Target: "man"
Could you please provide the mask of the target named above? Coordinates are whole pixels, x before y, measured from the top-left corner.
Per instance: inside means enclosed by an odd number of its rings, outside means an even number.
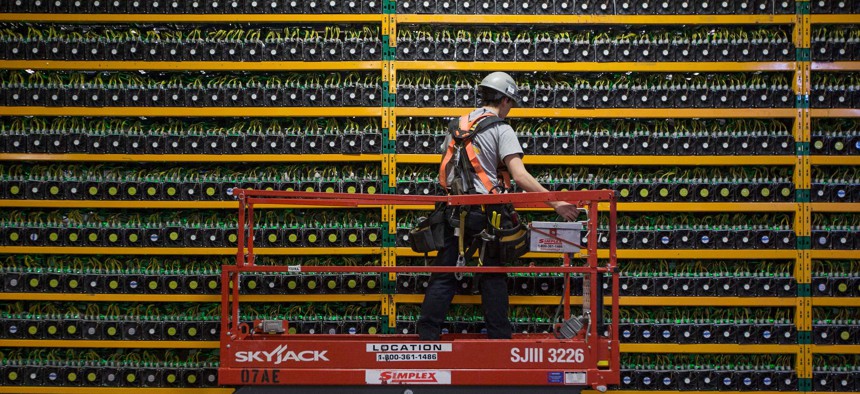
[[[506,170],[520,189],[530,192],[547,192],[525,168],[522,161],[523,152],[513,128],[503,121],[511,109],[520,101],[516,83],[510,75],[502,72],[494,72],[483,79],[478,88],[483,106],[452,123],[452,134],[445,139],[447,149],[440,167],[440,183],[450,194],[489,194],[502,192],[505,188],[504,182],[498,178]],[[417,328],[420,340],[440,340],[441,327],[456,291],[458,281],[453,273],[433,273],[427,288]],[[511,339],[512,329],[508,316],[507,275],[499,273],[476,275],[481,293],[483,310],[488,337],[492,339]],[[446,225],[443,248],[439,252],[434,262],[435,266],[455,266],[463,257],[463,245],[470,245],[487,225],[489,218],[481,207],[464,208],[469,212],[459,217],[467,222],[458,228]],[[560,201],[547,202],[564,220],[575,220],[578,214],[576,206]],[[499,265],[499,254],[491,242],[481,255],[480,264],[485,265]],[[453,134],[460,136],[471,130],[470,144],[452,143]],[[467,163],[480,163],[480,168],[463,168]],[[460,153],[468,156],[468,160],[461,160]],[[464,237],[462,244],[458,237]]]

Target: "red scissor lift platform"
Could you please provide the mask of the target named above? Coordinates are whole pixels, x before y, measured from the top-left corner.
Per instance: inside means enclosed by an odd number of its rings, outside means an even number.
[[[413,196],[236,190],[239,201],[238,249],[236,264],[222,266],[222,307],[219,384],[244,387],[239,393],[267,392],[275,387],[297,389],[321,386],[333,389],[350,387],[360,391],[378,385],[416,385],[453,385],[464,389],[491,386],[540,386],[546,392],[558,389],[567,392],[589,387],[602,391],[610,385],[619,383],[620,373],[618,330],[618,277],[615,252],[616,205],[613,191],[585,191],[456,196]],[[324,272],[400,273],[445,272],[563,273],[565,283],[570,284],[570,274],[581,274],[584,278],[582,309],[586,324],[572,339],[558,339],[552,334],[515,334],[512,340],[490,340],[479,334],[445,334],[440,341],[420,342],[416,335],[314,334],[278,334],[256,333],[248,322],[239,321],[239,279],[242,274],[262,272],[295,274]],[[256,266],[253,238],[255,204],[331,207],[380,207],[388,205],[412,205],[445,202],[450,205],[511,204],[519,208],[546,207],[545,201],[567,201],[585,210],[588,216],[585,226],[587,241],[578,257],[565,252],[562,266],[552,267],[368,267],[346,266],[319,267],[291,266]],[[609,253],[605,263],[598,264],[597,243],[598,205],[601,201],[609,204]],[[611,323],[602,325],[603,295],[601,277],[611,276]],[[571,318],[570,299],[568,295],[560,300],[564,307],[564,322]],[[575,257],[578,264],[570,264]]]

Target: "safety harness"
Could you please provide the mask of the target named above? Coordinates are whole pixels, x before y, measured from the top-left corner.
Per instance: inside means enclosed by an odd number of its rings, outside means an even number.
[[[469,121],[469,115],[465,115],[450,122],[448,128],[452,137],[447,147],[440,164],[440,185],[451,195],[477,194],[474,184],[474,177],[478,178],[489,193],[494,194],[503,192],[510,188],[510,175],[506,168],[500,163],[498,172],[501,189],[492,182],[480,163],[473,142],[474,137],[483,131],[499,123],[505,123],[502,119],[491,113],[485,113]],[[447,179],[452,165],[454,165],[453,179]],[[457,163],[453,160],[456,152],[459,152]]]
[[[505,121],[491,113],[485,113],[471,120],[465,115],[449,122],[449,131],[452,137],[447,147],[440,164],[440,184],[449,195],[478,194],[474,181],[476,177],[490,194],[500,194],[510,189],[510,174],[501,162],[497,171],[499,179],[494,183],[481,165],[473,142],[475,136],[491,127]],[[465,229],[469,211],[465,209],[453,210],[449,219],[455,226],[455,234],[459,237],[457,266],[465,266],[468,256],[472,256],[480,246],[478,265],[483,266],[486,242],[500,241],[500,259],[508,260],[505,247],[515,247],[518,258],[524,246],[528,244],[528,233],[519,221],[513,208],[503,209],[499,206],[491,212],[487,212],[487,207],[482,206],[483,216],[492,214],[489,227],[476,236],[467,250],[464,240]],[[506,223],[514,227],[507,230],[502,230],[502,221],[503,215]],[[452,171],[452,179],[448,179],[448,173]],[[456,154],[458,160],[453,160]],[[457,274],[458,279],[463,275]]]

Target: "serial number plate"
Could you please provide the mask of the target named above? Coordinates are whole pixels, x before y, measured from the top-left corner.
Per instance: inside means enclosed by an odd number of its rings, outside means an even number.
[[[376,362],[414,361],[436,361],[438,357],[438,353],[377,353],[376,356]]]

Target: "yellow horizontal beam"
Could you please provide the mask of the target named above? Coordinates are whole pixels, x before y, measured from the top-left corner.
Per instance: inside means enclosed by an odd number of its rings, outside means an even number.
[[[456,15],[434,14],[421,15],[413,14],[400,14],[395,16],[397,24],[423,24],[428,23],[463,24],[574,24],[593,25],[597,24],[646,25],[684,25],[707,24],[714,25],[737,24],[787,24],[795,22],[795,15],[661,15],[657,16],[651,15]]]
[[[223,201],[217,202],[207,201],[97,201],[59,200],[0,200],[0,207],[52,208],[106,208],[129,209],[238,209],[238,201]],[[306,205],[294,205],[256,204],[254,208],[267,209],[331,209],[331,207]],[[360,205],[355,207],[340,207],[337,209],[345,209],[380,208],[382,204],[375,206]]]
[[[527,155],[522,159],[526,165],[619,165],[656,166],[660,165],[677,166],[683,165],[700,166],[773,165],[794,165],[796,161],[796,156],[648,156],[584,155]],[[397,162],[403,164],[438,164],[441,156],[434,154],[397,154]]]
[[[799,349],[799,345],[764,345],[752,344],[748,345],[730,344],[646,344],[621,343],[620,348],[621,352],[628,353],[719,353],[742,354],[796,354]]]
[[[855,62],[812,62],[812,71],[856,71],[860,70],[860,62],[853,61]],[[860,20],[853,22],[856,23],[860,23]]]
[[[165,162],[169,163],[180,162],[196,163],[205,162],[269,162],[276,163],[361,162],[382,162],[382,155],[378,154],[302,154],[294,155],[272,154],[231,154],[227,155],[205,154],[167,154],[161,155],[153,154],[61,154],[1,153],[0,161],[62,161],[85,162],[127,162],[131,163],[152,162]]]
[[[58,301],[81,302],[220,302],[221,298],[220,295],[197,295],[177,294],[173,295],[163,294],[99,294],[77,293],[0,293],[0,300],[9,301]]]
[[[677,391],[655,390],[647,390],[647,393],[652,394],[701,394],[703,391]],[[612,390],[612,394],[643,394],[643,391],[623,390]],[[779,391],[755,391],[754,394],[785,394],[785,392]],[[602,392],[594,390],[582,390],[581,393],[584,394],[603,394]],[[826,394],[834,394],[829,392]]]
[[[812,259],[860,259],[860,251],[856,250],[812,250],[811,255]]]
[[[794,212],[797,208],[797,203],[759,203],[729,202],[725,203],[715,202],[706,202],[702,203],[692,202],[684,203],[680,202],[636,203],[618,203],[618,211],[635,212],[745,212]],[[599,209],[604,210],[608,210],[608,203],[600,203]]]
[[[249,108],[233,107],[190,108],[178,107],[108,107],[104,108],[92,107],[0,107],[0,116],[110,116],[133,117],[333,117],[378,117],[382,115],[382,107],[274,107],[270,108],[258,107]]]
[[[812,305],[815,306],[840,307],[860,307],[860,298],[856,297],[812,297]],[[860,257],[859,255],[854,257]]]
[[[0,62],[0,69],[29,69],[52,70],[108,70],[131,71],[141,70],[162,71],[181,71],[188,70],[211,71],[297,71],[382,70],[382,61],[304,62],[243,62],[221,61],[189,61],[175,62],[153,61],[63,61],[41,60],[9,60]]]
[[[382,22],[383,14],[56,14],[34,13],[12,13],[4,14],[0,13],[0,21],[9,22],[59,22],[82,23],[282,23],[323,22]]]
[[[617,204],[617,210],[621,212],[794,212],[797,207],[797,203],[757,203],[753,202],[749,203],[740,202],[736,203],[725,203],[693,202],[689,203],[661,202],[650,203],[646,202],[623,202]],[[431,210],[435,208],[430,205],[402,205],[395,208],[398,210]],[[523,211],[550,211],[550,208],[528,208]],[[608,211],[608,203],[600,203],[598,207],[601,211]]]
[[[136,394],[234,394],[235,388],[136,388],[132,389],[119,387],[67,387],[45,386],[8,386],[4,387],[0,386],[0,393],[4,394],[6,393],[19,394],[23,393],[34,394],[127,394],[131,391]],[[764,392],[758,392],[755,394],[768,394]]]
[[[56,301],[79,302],[183,302],[212,303],[221,301],[221,295],[147,294],[92,294],[70,293],[0,293],[0,300],[10,301],[14,300],[29,301]],[[243,295],[239,297],[242,302],[283,302],[287,303],[294,302],[381,302],[383,295],[375,294],[318,294],[304,295]]]
[[[794,71],[796,66],[794,62],[691,62],[610,62],[606,63],[590,62],[493,62],[417,61],[397,61],[397,67],[400,71],[409,70],[431,70],[435,71],[444,70],[493,71],[498,70],[531,72],[536,70],[562,72],[711,72],[715,71],[726,72],[759,71]]]
[[[860,345],[812,345],[812,352],[818,354],[860,354]]]
[[[191,349],[215,349],[219,348],[219,342],[215,341],[150,341],[116,340],[112,341],[106,340],[99,341],[95,340],[0,340],[0,347],[13,347],[78,348],[91,348],[156,349],[174,348]]]
[[[838,118],[849,117],[853,118],[860,117],[860,109],[816,109],[814,108],[810,110],[811,117],[817,118]]]
[[[810,156],[810,165],[835,165],[856,166],[860,166],[860,156]],[[399,155],[398,160],[399,162]]]
[[[789,307],[796,306],[796,300],[792,297],[620,297],[620,306],[761,306],[765,305],[770,306]],[[609,304],[609,300],[605,300],[605,303]]]
[[[796,306],[795,299],[787,297],[783,298],[771,297],[620,297],[620,306],[758,306],[762,305],[787,307]],[[559,296],[510,296],[510,303],[514,305],[557,305],[560,301]],[[424,299],[424,294],[395,294],[394,298],[395,302],[413,304],[422,303]],[[456,295],[452,301],[457,304],[481,304],[481,295]],[[571,296],[571,304],[578,305],[582,304],[583,296]],[[605,305],[611,305],[611,297],[604,297]]]
[[[612,109],[572,109],[562,108],[550,109],[516,108],[511,110],[509,117],[516,118],[548,118],[552,117],[561,118],[794,118],[797,113],[797,109],[622,109],[618,108]],[[431,108],[397,107],[395,111],[398,117],[408,116],[419,117],[455,117],[461,115],[469,109],[461,108]],[[858,112],[860,117],[860,110],[853,110]]]
[[[160,248],[156,247],[146,248],[122,247],[10,247],[0,247],[0,254],[89,254],[112,255],[233,255],[237,254],[237,248],[178,248],[166,247]],[[369,247],[333,247],[329,248],[255,248],[254,252],[258,255],[366,255],[381,254],[381,248]]]
[[[201,201],[85,201],[74,200],[0,200],[0,207],[23,208],[89,208],[112,209],[238,209],[238,201],[223,201],[219,202]],[[699,212],[794,212],[798,206],[794,203],[746,203],[742,202],[734,203],[713,203],[703,202],[679,203],[667,202],[645,203],[632,202],[630,203],[618,203],[617,207],[618,211],[627,212],[686,212],[690,211]],[[813,203],[813,210],[821,212],[860,212],[860,203]],[[291,206],[268,204],[259,204],[254,207],[264,209],[294,208],[311,209],[330,209],[329,207],[315,206]],[[432,210],[434,206],[426,205],[404,205],[395,207],[399,210]],[[601,211],[608,211],[608,203],[602,203],[598,206]],[[549,211],[549,208],[533,208],[524,210]],[[369,208],[363,206],[357,208]]]
[[[860,203],[810,203],[812,211],[819,212],[860,212]]]
[[[617,258],[622,259],[793,259],[797,257],[796,250],[617,250]],[[524,255],[523,258],[550,258],[561,259],[562,255],[558,253],[537,253],[531,252]],[[413,252],[409,247],[399,247],[395,249],[398,256],[413,257],[421,257],[425,254]],[[598,251],[598,258],[608,258],[608,250],[602,249]],[[583,258],[581,254],[576,254],[574,258]],[[431,252],[429,256],[435,256],[435,252]]]
[[[860,19],[857,15],[849,14],[811,14],[810,17],[810,22],[813,24],[855,24],[860,23]]]

